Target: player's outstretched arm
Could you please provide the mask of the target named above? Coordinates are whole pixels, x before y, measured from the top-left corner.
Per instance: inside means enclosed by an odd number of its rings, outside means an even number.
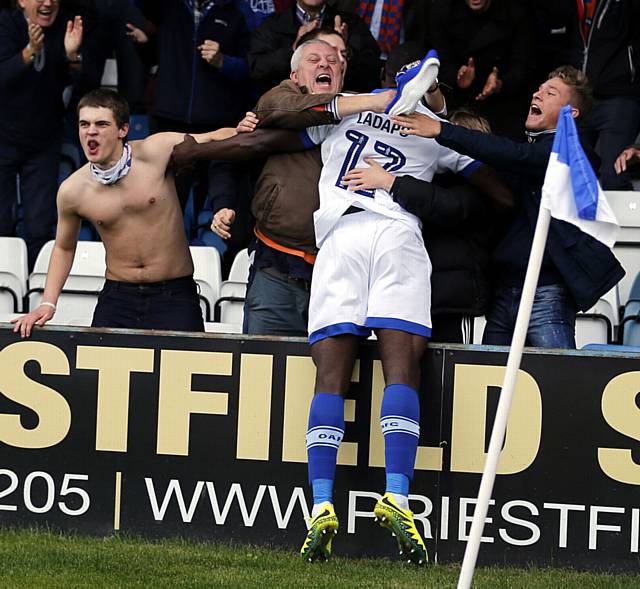
[[[27,314],[12,320],[15,325],[14,332],[20,332],[22,338],[29,337],[34,325],[42,326],[54,316],[58,299],[61,291],[71,270],[81,224],[81,219],[75,212],[74,199],[64,182],[58,193],[58,220],[56,234],[56,239],[50,260],[41,304],[38,308]]]
[[[184,140],[185,136],[183,133],[169,132],[162,132],[151,135],[145,139],[136,143],[136,157],[142,159],[149,161],[166,168],[170,160],[173,148]],[[197,143],[204,143],[223,140],[236,135],[236,129],[232,128],[222,128],[215,131],[191,135]]]
[[[240,133],[228,139],[206,143],[198,143],[189,135],[184,135],[184,141],[173,148],[172,161],[175,169],[179,170],[189,166],[198,161],[220,160],[225,161],[247,161],[277,153],[301,151],[308,148],[303,142],[299,132],[277,129],[258,129],[251,133]]]

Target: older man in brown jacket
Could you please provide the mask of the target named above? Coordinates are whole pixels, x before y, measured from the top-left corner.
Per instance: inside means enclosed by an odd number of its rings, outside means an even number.
[[[318,182],[322,165],[319,147],[304,151],[271,155],[267,160],[257,183],[251,209],[256,221],[252,268],[246,297],[244,332],[251,334],[306,337],[310,283],[316,249],[312,215],[319,205]],[[309,126],[334,123],[335,119],[331,109],[327,107],[341,89],[346,65],[340,58],[339,45],[344,43],[339,35],[326,33],[325,43],[310,43],[300,47],[292,60],[292,77],[265,94],[258,103],[255,112],[262,126],[286,127],[286,121],[279,119],[282,109],[297,112],[299,117],[305,117]],[[221,209],[214,217],[212,229],[224,238],[228,238],[236,212],[230,209]],[[338,45],[338,52],[333,46]]]

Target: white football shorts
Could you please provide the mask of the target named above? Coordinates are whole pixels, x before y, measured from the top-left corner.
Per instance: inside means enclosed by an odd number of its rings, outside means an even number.
[[[326,338],[343,334],[353,334],[368,338],[372,329],[385,328],[398,330],[427,337],[431,334],[430,304],[431,300],[430,284],[431,264],[421,236],[408,223],[368,211],[363,211],[342,216],[335,225],[320,248],[314,267],[309,310],[309,340],[311,344]]]

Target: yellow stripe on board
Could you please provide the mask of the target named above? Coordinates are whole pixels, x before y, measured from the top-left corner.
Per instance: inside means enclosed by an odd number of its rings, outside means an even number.
[[[117,470],[115,478],[115,494],[114,517],[114,530],[119,530],[120,528],[121,497],[121,490],[122,476],[120,471]]]

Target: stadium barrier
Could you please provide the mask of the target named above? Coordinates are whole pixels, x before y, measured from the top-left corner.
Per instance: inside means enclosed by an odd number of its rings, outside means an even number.
[[[155,537],[182,536],[200,539],[279,545],[297,551],[304,537],[311,498],[307,486],[305,434],[315,372],[303,340],[48,327],[21,341],[7,324],[0,325],[0,526],[42,526],[94,535],[125,533]],[[530,350],[524,356],[480,556],[480,564],[567,566],[588,569],[637,570],[640,539],[640,463],[639,354]],[[506,348],[431,345],[424,359],[421,432],[411,503],[432,558],[442,562],[461,561],[506,361]],[[384,444],[377,425],[384,381],[375,346],[370,341],[362,347],[345,410],[347,429],[340,451],[336,485],[336,507],[341,527],[333,545],[336,553],[355,556],[395,555],[393,540],[374,524],[372,509],[384,485]]]

